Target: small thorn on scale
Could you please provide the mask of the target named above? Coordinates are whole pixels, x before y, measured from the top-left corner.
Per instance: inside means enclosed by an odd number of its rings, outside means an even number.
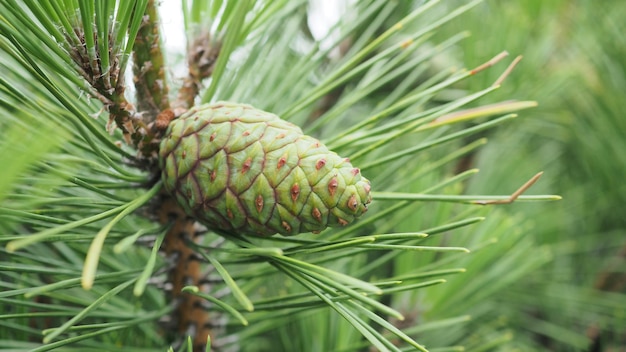
[[[335,195],[338,185],[338,182],[336,177],[332,178],[328,185],[328,190],[331,196],[331,197]]]

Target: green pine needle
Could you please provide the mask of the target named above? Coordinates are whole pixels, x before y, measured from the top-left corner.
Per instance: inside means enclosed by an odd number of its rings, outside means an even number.
[[[107,235],[116,224],[125,217],[133,212],[155,196],[161,190],[161,183],[159,183],[150,190],[133,201],[124,206],[119,213],[106,225],[102,228],[94,238],[88,251],[83,269],[82,280],[82,285],[84,289],[89,290],[93,285],[99,260],[103,245]],[[140,278],[144,282],[148,279],[145,274]],[[165,234],[162,234],[161,241],[164,239]],[[152,260],[152,265],[154,265],[154,260]],[[155,256],[157,251],[153,252]],[[139,288],[136,289],[143,291]]]
[[[250,312],[254,311],[254,306],[252,302],[227,271],[216,258],[213,257],[204,252],[200,252],[201,255],[210,261],[213,266],[218,272],[232,292],[233,295],[237,300],[243,307],[245,309]]]
[[[119,285],[102,295],[90,305],[64,324],[61,327],[45,331],[44,332],[44,344],[52,341],[65,332],[71,327],[86,317],[91,311],[96,309],[103,304],[123,290],[128,287],[137,280],[133,279],[125,282]]]
[[[148,281],[153,274],[157,259],[157,256],[163,242],[168,231],[163,231],[158,235],[156,240],[154,244],[149,258],[145,266],[144,270],[137,280],[134,287],[133,292],[134,296],[141,296],[144,292],[146,288]]]
[[[233,307],[225,302],[210,295],[200,292],[196,286],[187,286],[182,289],[182,292],[190,293],[205,299],[213,303],[217,306],[221,308],[230,314],[239,321],[242,325],[247,326],[248,322],[244,316],[240,313]]]

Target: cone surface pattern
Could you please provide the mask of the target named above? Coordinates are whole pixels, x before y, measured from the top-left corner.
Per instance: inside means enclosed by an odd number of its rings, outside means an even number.
[[[303,134],[300,128],[274,115],[243,104],[219,102],[194,107],[170,124],[160,146],[159,158],[164,185],[188,214],[210,228],[236,234],[266,236],[278,233],[285,235],[320,231],[329,226],[345,226],[365,212],[371,200],[369,181],[347,160],[330,151],[320,142],[314,138]]]

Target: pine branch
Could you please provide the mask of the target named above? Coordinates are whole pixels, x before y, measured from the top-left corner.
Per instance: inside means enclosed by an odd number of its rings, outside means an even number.
[[[170,286],[168,298],[174,304],[174,311],[171,316],[169,324],[173,326],[177,334],[171,334],[174,340],[186,335],[191,336],[193,343],[193,351],[204,351],[210,334],[210,324],[209,314],[205,307],[201,298],[183,290],[184,287],[189,285],[198,286],[202,284],[203,273],[201,263],[193,249],[187,245],[187,241],[195,242],[199,240],[196,221],[189,217],[173,198],[162,193],[159,207],[155,211],[161,224],[166,225],[171,225],[165,237],[163,248],[166,258],[171,261],[173,266],[169,268],[167,281]]]
[[[222,45],[221,41],[213,39],[210,32],[198,33],[194,38],[192,38],[190,44],[188,44],[187,53],[188,74],[185,78],[179,91],[177,100],[175,104],[175,109],[187,110],[193,106],[196,98],[199,94],[203,81],[211,76]]]
[[[170,108],[169,98],[168,97],[169,89],[166,77],[166,68],[163,53],[160,22],[156,4],[154,0],[149,0],[144,12],[133,50],[133,58],[134,84],[136,89],[137,99],[137,108],[141,112],[144,122],[148,124],[156,119],[157,115],[161,112]]]

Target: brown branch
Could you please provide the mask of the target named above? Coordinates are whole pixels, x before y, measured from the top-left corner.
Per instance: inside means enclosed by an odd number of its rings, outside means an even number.
[[[196,225],[195,220],[187,216],[184,211],[171,196],[163,193],[156,213],[161,224],[172,224],[165,238],[162,248],[167,258],[173,259],[173,266],[168,274],[168,281],[172,287],[169,297],[175,305],[175,309],[171,316],[175,331],[174,339],[191,336],[193,340],[193,351],[205,351],[207,339],[211,332],[209,328],[209,314],[204,307],[202,298],[182,291],[183,287],[190,285],[200,286],[202,278],[202,265],[193,249],[186,245],[186,241],[196,241],[194,237]]]
[[[621,250],[613,259],[608,266],[603,271],[599,273],[593,287],[599,290],[611,292],[618,292],[623,291],[626,287],[626,275],[618,269],[623,268],[626,264],[626,244]]]
[[[98,99],[109,114],[109,122],[107,129],[120,128],[126,143],[140,149],[148,130],[145,124],[138,115],[134,106],[125,98],[125,86],[123,77],[120,73],[120,58],[113,54],[114,40],[111,33],[107,33],[109,51],[105,53],[98,51],[93,59],[87,54],[84,29],[77,25],[73,30],[80,43],[69,50],[71,57],[76,65],[76,70],[88,83],[92,88],[88,91],[92,97]],[[101,66],[101,59],[104,55],[109,57],[110,66],[105,71]],[[93,33],[93,39],[98,49],[99,38],[98,33]],[[69,42],[72,37],[66,34]],[[144,158],[149,154],[143,153]]]
[[[621,248],[619,253],[614,257],[605,269],[598,273],[594,284],[594,288],[601,291],[610,292],[623,292],[626,287],[626,275],[620,269],[626,265],[626,245]],[[601,351],[603,342],[602,329],[596,322],[587,327],[586,336],[593,342],[587,351]]]
[[[220,51],[222,43],[213,39],[210,33],[205,32],[197,35],[193,41],[189,44],[187,49],[188,63],[188,74],[184,80],[176,101],[173,105],[177,115],[193,106],[195,99],[199,92],[202,81],[211,76]]]

